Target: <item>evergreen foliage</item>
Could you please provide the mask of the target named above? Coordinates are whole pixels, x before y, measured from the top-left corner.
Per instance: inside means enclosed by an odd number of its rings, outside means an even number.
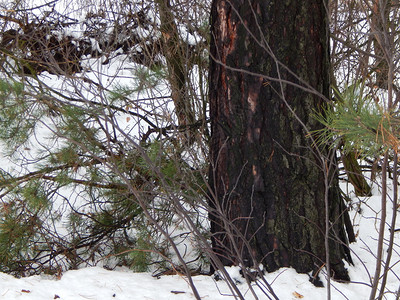
[[[349,152],[355,150],[364,156],[378,156],[390,149],[398,150],[399,143],[399,135],[400,123],[396,113],[387,111],[383,105],[383,101],[365,93],[364,83],[358,82],[345,88],[343,92],[335,91],[339,98],[335,105],[329,107],[322,112],[316,114],[316,118],[326,127],[316,132],[318,142],[323,146],[330,140],[336,140],[336,146],[344,140],[343,146],[343,150]]]
[[[126,57],[127,62],[132,66],[129,85],[115,76],[111,85],[103,85],[97,70],[73,76],[62,68],[55,72],[47,59],[41,70],[39,52],[46,49],[37,49],[38,53],[32,53],[35,57],[28,69],[26,53],[1,53],[4,63],[0,65],[3,77],[0,81],[0,138],[2,151],[10,160],[10,166],[2,167],[0,173],[0,269],[17,275],[26,275],[43,271],[56,273],[66,269],[95,264],[100,261],[111,268],[119,264],[125,264],[138,271],[145,271],[150,265],[154,270],[161,266],[166,267],[171,255],[170,244],[154,226],[145,211],[164,229],[171,225],[177,208],[172,204],[171,197],[189,207],[196,206],[196,199],[203,199],[204,182],[202,172],[206,169],[204,160],[196,158],[194,164],[189,165],[183,156],[188,155],[190,147],[181,136],[181,131],[175,123],[177,118],[169,112],[167,97],[155,91],[162,88],[164,94],[168,92],[169,74],[159,60],[138,64],[135,57]],[[26,47],[32,47],[28,36],[24,36]],[[109,51],[103,55],[115,54],[115,49],[111,45]],[[173,239],[182,240],[187,237],[177,234]],[[99,78],[90,78],[91,72],[98,74]],[[200,224],[199,217],[194,214],[193,219]],[[204,70],[197,73],[204,78]]]
[[[75,105],[61,100],[49,93],[43,102],[30,96],[32,92],[30,88],[14,81],[2,80],[1,85],[0,139],[7,145],[8,152],[13,154],[16,163],[21,160],[21,153],[31,152],[35,164],[26,168],[25,175],[19,176],[1,169],[2,179],[0,183],[3,205],[0,209],[0,258],[2,270],[22,275],[45,270],[51,273],[56,272],[64,264],[69,268],[74,268],[93,259],[115,255],[115,260],[108,260],[111,266],[123,262],[138,271],[144,271],[155,260],[161,262],[169,252],[166,242],[160,239],[160,234],[150,226],[142,212],[145,205],[164,226],[170,226],[174,213],[168,195],[174,194],[185,195],[181,190],[185,186],[187,199],[193,199],[188,184],[198,185],[194,180],[191,184],[185,176],[193,171],[177,154],[177,141],[167,139],[153,138],[140,144],[132,142],[121,134],[112,137],[105,127],[107,123],[98,112],[96,105],[89,104]],[[109,94],[110,103],[122,105],[135,89],[130,91],[117,88]],[[39,141],[35,138],[43,128],[47,128],[46,134]],[[65,224],[66,233],[58,230],[59,224]],[[108,125],[118,122],[115,117]]]

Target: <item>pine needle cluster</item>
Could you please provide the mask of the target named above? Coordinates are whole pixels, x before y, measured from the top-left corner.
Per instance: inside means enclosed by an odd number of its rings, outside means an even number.
[[[334,140],[333,146],[343,145],[343,151],[346,152],[357,150],[362,156],[376,156],[381,154],[390,149],[397,151],[400,144],[399,140],[400,120],[397,112],[391,112],[386,110],[382,101],[376,97],[366,94],[363,82],[358,82],[346,88],[341,92],[335,91],[338,98],[334,106],[331,106],[316,114],[316,118],[324,125],[324,128],[315,132],[319,144],[325,145]]]
[[[125,122],[124,118],[110,114],[105,121],[103,108],[129,107],[127,96],[133,91],[116,89],[106,97],[102,105],[87,101],[77,105],[61,98],[49,91],[40,90],[39,85],[24,85],[15,80],[0,80],[0,142],[15,165],[22,161],[21,154],[29,157],[33,160],[20,174],[11,169],[0,167],[0,270],[19,275],[26,275],[45,271],[51,273],[92,263],[103,257],[113,257],[106,262],[112,267],[122,263],[142,272],[155,261],[165,260],[168,244],[150,224],[143,211],[145,207],[164,228],[170,226],[174,216],[170,198],[178,196],[183,202],[194,198],[194,189],[201,185],[192,178],[194,171],[180,156],[177,149],[178,142],[173,139],[163,139],[161,135],[149,138],[144,142],[132,142],[133,137],[109,132],[105,127]],[[204,182],[200,176],[199,182]]]

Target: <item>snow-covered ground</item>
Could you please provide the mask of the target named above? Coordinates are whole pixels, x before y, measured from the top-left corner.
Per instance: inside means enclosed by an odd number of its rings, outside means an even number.
[[[153,277],[151,273],[135,273],[128,269],[122,268],[110,271],[100,267],[92,267],[68,271],[57,277],[53,277],[46,275],[27,277],[18,279],[0,272],[0,299],[30,299],[34,300],[51,299],[152,299],[156,300],[169,299],[195,299],[186,277],[178,275],[162,276],[158,278]],[[353,282],[348,284],[332,282],[332,299],[369,299],[370,287],[375,268],[375,256],[377,245],[377,229],[379,225],[380,202],[379,189],[374,187],[374,197],[359,199],[353,198],[354,202],[361,201],[361,215],[352,210],[353,219],[357,235],[357,243],[352,244],[354,266],[348,266],[350,276]],[[327,289],[314,287],[310,282],[308,274],[298,274],[291,268],[279,270],[265,275],[266,279],[271,285],[279,299],[327,299]],[[192,277],[202,299],[234,299],[224,281],[215,281],[213,277],[200,275]],[[388,277],[387,290],[383,299],[396,299],[395,293],[399,287],[400,281],[396,274],[400,274],[400,268],[398,262],[400,261],[399,250],[397,243],[400,233],[396,233],[395,246],[391,264],[393,268]],[[247,286],[235,268],[229,268],[229,273],[238,282],[238,286],[247,299],[254,299]],[[260,292],[260,299],[269,299]],[[388,211],[392,205],[388,202]],[[389,212],[388,221],[391,216]]]
[[[0,274],[0,299],[31,299],[35,300],[50,299],[94,299],[98,300],[115,299],[152,299],[156,300],[167,299],[195,299],[191,290],[185,278],[179,275],[163,276],[159,279],[152,277],[150,273],[134,273],[126,269],[121,269],[113,271],[109,271],[99,267],[93,267],[79,270],[67,271],[59,280],[43,276],[35,276],[19,279],[6,274]],[[302,296],[306,299],[325,299],[325,288],[315,288],[309,281],[307,275],[300,275],[291,269],[282,269],[274,273],[266,275],[269,281],[275,280],[272,285],[275,291],[280,299],[298,299]],[[215,281],[209,276],[194,276],[194,281],[202,299],[234,299],[229,296],[229,290],[222,281]],[[334,284],[350,299],[367,299],[368,292],[365,287],[346,284]],[[252,295],[247,291],[247,287],[245,283],[238,285],[247,299],[253,299]],[[340,294],[334,290],[335,299],[341,299]],[[260,299],[267,299],[265,296]]]

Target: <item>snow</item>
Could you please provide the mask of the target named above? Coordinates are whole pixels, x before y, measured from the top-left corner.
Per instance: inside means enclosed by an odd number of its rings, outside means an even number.
[[[152,299],[156,300],[173,299],[195,299],[186,277],[182,275],[165,275],[154,278],[151,273],[136,273],[122,266],[114,270],[107,270],[99,266],[72,270],[56,275],[38,275],[19,279],[7,274],[0,273],[0,299],[29,299],[33,300],[52,299]],[[355,232],[358,233],[357,242],[351,245],[353,253],[354,266],[347,266],[353,283],[345,283],[331,282],[332,299],[369,299],[370,286],[375,267],[375,255],[377,244],[378,217],[380,216],[380,201],[379,189],[374,187],[374,196],[367,198],[360,198],[353,197],[354,207],[359,203],[362,214],[358,214],[356,208],[351,212],[355,227]],[[266,274],[265,278],[280,299],[327,299],[326,281],[322,273],[321,279],[326,287],[319,288],[310,283],[308,274],[299,274],[291,268],[283,268],[275,272]],[[202,299],[234,299],[226,284],[223,280],[215,280],[214,276],[199,275],[192,277],[196,287]],[[392,260],[393,269],[388,278],[386,299],[396,299],[395,294],[400,282],[395,274],[400,274],[399,257],[399,247],[396,242]],[[246,299],[255,299],[236,267],[227,268],[229,274],[236,283]],[[269,299],[254,284],[252,285],[261,299]],[[388,212],[392,202],[388,200]],[[392,216],[388,213],[388,219]],[[399,238],[398,232],[395,238]]]
[[[134,273],[126,269],[121,269],[113,271],[109,271],[99,267],[92,267],[67,272],[58,280],[43,276],[35,276],[17,279],[5,274],[0,274],[0,296],[4,299],[55,299],[56,295],[62,299],[94,299],[99,300],[108,299],[195,299],[189,285],[184,277],[179,275],[161,276],[159,279],[152,277],[150,273]],[[308,275],[298,274],[293,269],[282,269],[266,276],[275,280],[273,287],[280,299],[296,299],[296,295],[301,295],[308,299],[324,299],[325,289],[314,287],[308,280]],[[214,281],[211,276],[195,276],[193,279],[202,299],[231,299],[228,289],[223,281]],[[244,294],[252,298],[248,291],[245,283],[240,283],[239,287]],[[349,298],[354,299],[360,293],[354,292]]]

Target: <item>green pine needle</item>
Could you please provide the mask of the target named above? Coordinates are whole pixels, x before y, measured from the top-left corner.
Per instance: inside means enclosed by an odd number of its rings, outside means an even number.
[[[370,96],[364,93],[364,87],[362,83],[357,83],[345,89],[342,93],[336,92],[340,96],[339,100],[334,107],[329,107],[321,112],[315,114],[316,119],[324,125],[323,129],[314,132],[317,142],[321,145],[326,145],[332,141],[336,141],[335,145],[340,142],[344,141],[344,151],[350,151],[357,150],[360,154],[367,155],[377,155],[382,153],[389,149],[397,149],[399,145],[398,137],[399,127],[400,124],[396,117],[386,112],[382,106]]]

